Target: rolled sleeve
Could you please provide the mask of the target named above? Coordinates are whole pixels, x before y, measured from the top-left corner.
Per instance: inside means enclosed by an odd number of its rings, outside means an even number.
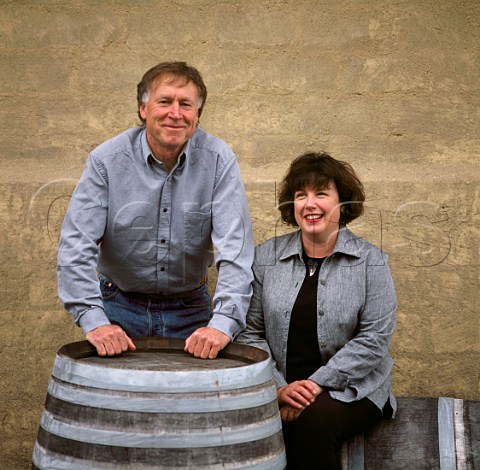
[[[322,367],[309,378],[314,381],[323,387],[327,387],[336,390],[343,390],[347,388],[348,384],[348,375],[330,367],[326,366]]]

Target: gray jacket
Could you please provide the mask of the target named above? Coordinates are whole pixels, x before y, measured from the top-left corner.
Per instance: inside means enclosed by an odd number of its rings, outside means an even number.
[[[331,255],[326,258],[320,268],[317,298],[317,331],[319,348],[325,364],[308,378],[329,389],[332,397],[344,402],[350,402],[367,397],[381,409],[389,399],[394,412],[397,406],[390,389],[393,362],[388,350],[395,324],[396,296],[387,256],[380,249],[359,237],[346,228],[341,228],[335,247]],[[302,247],[300,231],[270,239],[256,248],[254,266],[254,291],[247,317],[247,327],[239,336],[236,341],[258,347],[270,353],[274,363],[274,377],[278,388],[286,384],[286,362],[288,333],[292,309],[304,279],[306,271],[302,256]]]

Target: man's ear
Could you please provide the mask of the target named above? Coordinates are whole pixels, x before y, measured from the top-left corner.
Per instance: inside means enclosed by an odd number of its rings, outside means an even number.
[[[143,103],[142,103],[139,108],[139,112],[142,119],[145,120],[146,120],[145,104]]]

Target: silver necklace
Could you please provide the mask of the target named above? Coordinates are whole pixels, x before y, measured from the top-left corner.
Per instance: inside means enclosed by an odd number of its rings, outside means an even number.
[[[308,266],[309,271],[309,275],[310,277],[314,275],[318,266],[318,262],[317,261],[313,259],[309,259],[307,264]]]

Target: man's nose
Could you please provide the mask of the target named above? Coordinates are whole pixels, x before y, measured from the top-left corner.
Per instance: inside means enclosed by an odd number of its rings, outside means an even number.
[[[172,118],[177,119],[181,118],[182,117],[181,112],[181,108],[179,103],[175,101],[171,104],[170,108],[170,112],[169,113]]]

